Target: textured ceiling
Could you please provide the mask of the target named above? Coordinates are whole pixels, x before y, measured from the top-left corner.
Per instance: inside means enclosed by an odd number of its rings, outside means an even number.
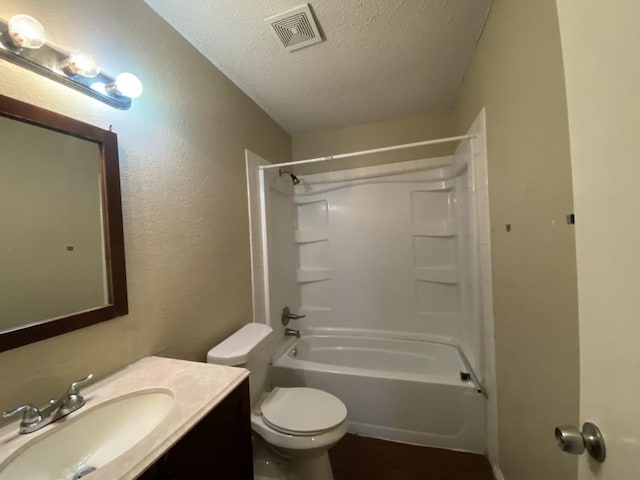
[[[310,4],[326,41],[291,53],[286,51],[264,18],[302,4],[304,0],[144,0],[291,134],[332,129],[412,113],[452,107],[474,48],[490,10],[491,0],[313,0]]]

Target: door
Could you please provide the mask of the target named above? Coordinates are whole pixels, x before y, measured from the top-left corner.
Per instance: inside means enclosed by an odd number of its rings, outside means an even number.
[[[579,463],[579,479],[622,480],[640,478],[640,353],[640,30],[636,21],[640,16],[640,2],[633,0],[606,2],[599,0],[557,0],[566,79],[575,209],[580,333],[580,420],[597,423],[606,439],[607,459],[599,465],[583,454]]]

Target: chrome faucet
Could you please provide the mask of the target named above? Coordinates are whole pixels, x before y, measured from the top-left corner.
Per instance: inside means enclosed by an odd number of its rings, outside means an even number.
[[[298,338],[300,338],[300,331],[296,329],[286,328],[285,327],[284,334],[286,336],[292,336]]]
[[[89,374],[88,376],[73,383],[69,386],[65,394],[58,400],[50,400],[48,405],[39,409],[32,404],[28,403],[11,410],[2,413],[2,418],[7,418],[21,412],[24,413],[19,428],[19,433],[24,434],[31,433],[38,430],[79,409],[86,404],[84,397],[80,393],[79,386],[93,379],[93,374]]]

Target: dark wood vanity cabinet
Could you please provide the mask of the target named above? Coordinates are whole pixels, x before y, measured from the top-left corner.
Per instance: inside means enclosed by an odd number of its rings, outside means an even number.
[[[251,437],[249,385],[247,378],[211,411],[154,464],[137,479],[143,480],[253,480],[252,446]]]

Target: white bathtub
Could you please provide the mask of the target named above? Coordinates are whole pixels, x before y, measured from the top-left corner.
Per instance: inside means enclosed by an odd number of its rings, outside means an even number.
[[[461,380],[460,372],[469,371],[456,346],[428,342],[336,335],[309,335],[301,338],[273,363],[272,380],[275,386],[308,386],[328,391],[343,400],[348,407],[350,423],[349,432],[406,442],[483,453],[485,449],[485,399],[474,382]]]

